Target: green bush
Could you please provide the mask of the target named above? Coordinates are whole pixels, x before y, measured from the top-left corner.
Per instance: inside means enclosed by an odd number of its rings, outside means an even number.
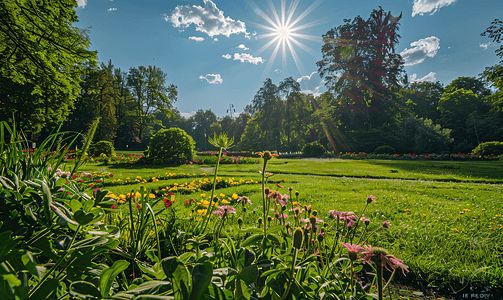
[[[99,156],[102,154],[108,155],[112,155],[115,154],[115,150],[113,145],[111,142],[107,141],[100,141],[98,142],[90,145],[88,150],[90,155]]]
[[[316,141],[305,145],[302,150],[303,156],[306,157],[319,157],[325,154],[326,151],[323,145],[320,144]]]
[[[476,148],[472,150],[472,153],[477,154],[479,154],[483,156],[498,156],[503,154],[503,142],[493,141],[491,142],[487,142],[479,144]]]
[[[185,160],[192,160],[194,156],[195,140],[183,130],[179,128],[170,128],[168,129],[160,129],[151,139],[148,151],[148,156],[155,159],[174,160],[184,159]]]
[[[384,145],[376,148],[373,152],[373,153],[378,154],[395,154],[396,152],[394,148],[390,146]]]

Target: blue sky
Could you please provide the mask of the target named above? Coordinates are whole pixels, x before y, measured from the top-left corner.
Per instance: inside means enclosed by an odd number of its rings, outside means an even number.
[[[494,19],[503,17],[503,2],[499,0],[391,0],[387,1],[361,0],[168,0],[77,0],[79,21],[75,26],[90,29],[91,50],[97,50],[99,61],[106,62],[111,59],[114,65],[126,71],[131,67],[155,65],[167,73],[168,82],[178,86],[178,99],[174,106],[186,117],[200,109],[210,109],[219,117],[224,116],[231,103],[239,114],[252,99],[265,80],[270,77],[276,84],[290,76],[300,82],[303,92],[317,94],[325,91],[322,80],[317,73],[316,61],[321,60],[322,35],[332,28],[341,25],[344,19],[352,19],[358,15],[365,19],[369,17],[371,11],[381,6],[395,16],[402,14],[399,33],[401,38],[396,49],[405,58],[405,69],[411,81],[439,81],[446,84],[461,76],[477,76],[487,67],[494,65],[499,61],[494,52],[498,47],[488,38],[480,35]]]

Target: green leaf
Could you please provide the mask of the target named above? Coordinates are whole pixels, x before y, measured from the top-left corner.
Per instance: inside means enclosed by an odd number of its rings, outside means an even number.
[[[207,261],[202,264],[196,264],[192,271],[192,290],[190,296],[190,300],[198,300],[202,298],[210,283],[213,275],[213,264]]]
[[[7,255],[16,244],[16,243],[12,238],[11,236],[12,232],[10,231],[6,231],[1,233],[0,234],[0,241],[2,241],[0,244],[0,262],[2,262],[8,259]]]
[[[118,274],[127,269],[130,263],[124,260],[119,260],[114,262],[114,264],[110,267],[103,269],[100,275],[100,288],[101,296],[105,298],[109,296],[110,290],[113,283]]]
[[[41,183],[42,187],[42,191],[43,205],[45,218],[48,225],[51,225],[52,215],[51,207],[52,201],[52,195],[50,190],[46,183],[42,181]]]
[[[45,299],[49,298],[49,294],[50,295],[57,290],[58,286],[60,285],[60,281],[57,279],[49,279],[42,284],[29,298],[31,300],[36,300]]]
[[[70,248],[74,250],[77,249],[82,249],[96,246],[104,244],[108,242],[108,239],[104,237],[100,236],[98,237],[96,237],[83,240],[80,241],[75,243],[75,244]]]
[[[243,280],[246,284],[250,285],[255,282],[259,275],[259,271],[257,266],[255,265],[251,265],[246,267],[238,274],[237,279],[239,279]]]
[[[236,287],[234,293],[234,299],[237,300],[249,300],[253,292],[251,288],[249,288],[243,280],[237,279],[236,282]]]
[[[186,297],[188,297],[189,277],[190,274],[185,265],[178,257],[169,257],[165,258],[161,261],[163,269],[165,273],[168,278],[172,278],[173,290],[180,290],[184,296],[184,300],[187,293]]]
[[[245,247],[256,243],[262,240],[263,238],[263,234],[256,234],[247,238],[241,245],[243,247]]]
[[[75,281],[70,284],[69,291],[70,295],[81,299],[83,298],[86,299],[101,299],[100,291],[96,288],[96,286],[89,282],[83,281]]]
[[[126,291],[128,292],[126,293],[138,295],[136,294],[156,293],[158,292],[160,288],[167,288],[171,287],[171,283],[170,283],[166,281],[149,281],[144,283],[143,283],[136,287],[136,288]]]
[[[94,219],[95,218],[94,214],[90,213],[87,213],[82,210],[77,210],[79,211],[75,212],[74,217],[77,222],[78,223],[83,226],[90,224]]]

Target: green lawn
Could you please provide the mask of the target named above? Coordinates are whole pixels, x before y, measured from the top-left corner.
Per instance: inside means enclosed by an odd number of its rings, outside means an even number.
[[[311,204],[328,225],[332,221],[327,218],[329,210],[362,212],[368,195],[377,195],[377,204],[370,204],[364,215],[371,219],[370,229],[380,226],[388,219],[393,226],[390,230],[378,232],[368,243],[384,247],[404,261],[412,271],[406,278],[413,280],[417,279],[433,285],[457,287],[468,283],[503,283],[503,207],[502,198],[503,164],[497,161],[487,162],[386,161],[380,160],[328,160],[274,159],[267,164],[267,171],[275,174],[269,180],[268,187],[286,194],[288,186],[299,192],[299,202],[306,205]],[[163,188],[167,190],[175,184],[182,185],[205,178],[211,179],[213,170],[211,166],[188,165],[174,168],[123,165],[101,166],[90,164],[83,168],[91,172],[110,172],[115,175],[106,182],[116,180],[115,185],[106,188],[118,195],[137,190],[144,185],[149,191],[162,193]],[[245,226],[253,226],[261,210],[260,184],[254,183],[220,189],[215,193],[225,200],[233,194],[250,197],[253,205],[247,214],[239,213],[234,217],[234,223],[240,216],[245,218]],[[260,181],[260,164],[221,165],[219,175],[224,179]],[[197,203],[207,192],[195,189],[189,194],[177,193],[174,207],[178,218],[187,219],[194,207],[184,208],[183,201],[193,198]],[[129,177],[131,182],[139,175],[143,180],[161,176],[169,173],[190,174],[187,178],[169,179],[145,183],[123,184]],[[201,177],[201,173],[209,174]]]

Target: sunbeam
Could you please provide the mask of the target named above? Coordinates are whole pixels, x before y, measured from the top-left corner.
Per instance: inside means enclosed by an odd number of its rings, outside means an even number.
[[[304,11],[299,15],[294,17],[297,8],[299,4],[300,0],[291,1],[287,11],[286,6],[286,0],[281,0],[281,6],[278,14],[272,0],[268,0],[271,16],[269,16],[252,2],[255,12],[267,23],[263,24],[253,23],[257,27],[267,30],[269,32],[257,35],[257,39],[271,39],[257,51],[258,55],[270,47],[275,44],[274,49],[268,61],[266,70],[270,69],[279,51],[281,51],[283,69],[287,64],[287,51],[291,55],[299,73],[303,74],[303,69],[298,55],[295,49],[296,46],[309,53],[314,54],[315,52],[298,40],[303,39],[311,41],[322,42],[321,37],[301,33],[297,32],[317,25],[321,22],[315,21],[304,24],[299,24],[308,14],[321,4],[321,0],[315,1]]]

